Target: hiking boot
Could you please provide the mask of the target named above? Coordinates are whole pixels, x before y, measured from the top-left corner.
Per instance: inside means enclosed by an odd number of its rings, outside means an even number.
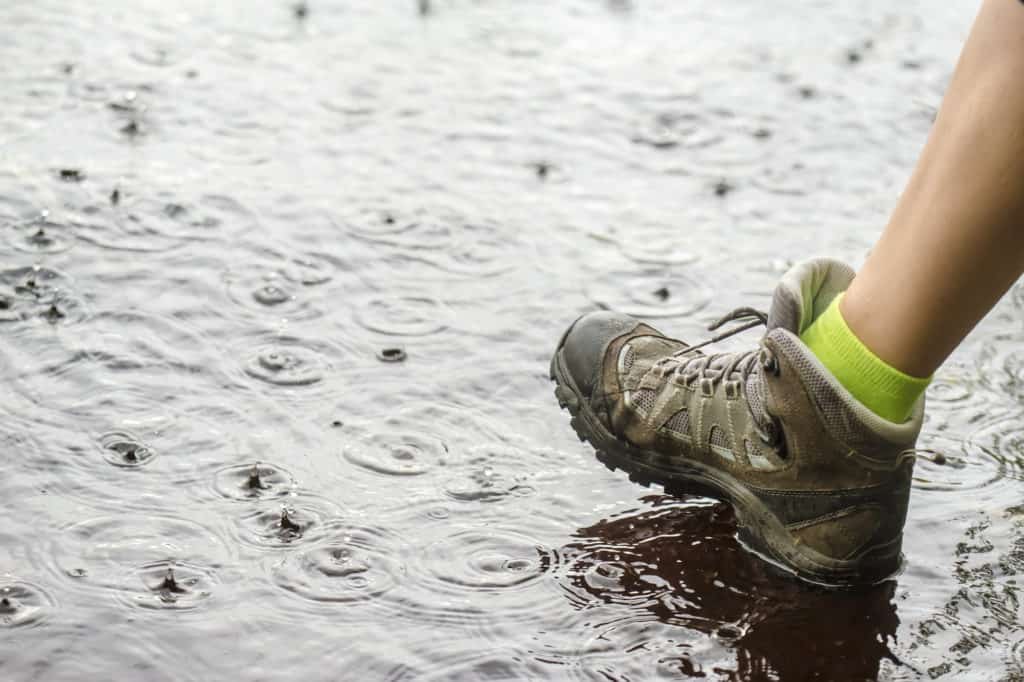
[[[698,492],[730,502],[735,509],[744,542],[756,553],[810,581],[827,584],[870,583],[884,580],[898,570],[914,459],[913,448],[922,424],[924,398],[920,398],[909,421],[899,424],[886,421],[859,403],[820,363],[798,336],[853,279],[853,269],[836,261],[818,259],[793,267],[777,285],[769,315],[745,307],[721,319],[712,329],[731,321],[745,323],[704,343],[690,346],[626,315],[601,311],[582,316],[565,333],[552,360],[551,373],[559,403],[570,410],[574,431],[594,446],[599,459],[612,469],[623,469],[635,482],[661,484],[669,494]],[[762,323],[768,327],[757,348],[746,352],[705,354],[705,346]]]

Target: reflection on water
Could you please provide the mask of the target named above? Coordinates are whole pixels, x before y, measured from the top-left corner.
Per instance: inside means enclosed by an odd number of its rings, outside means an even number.
[[[782,573],[746,552],[735,539],[735,519],[727,505],[679,501],[664,496],[648,499],[648,510],[604,520],[576,532],[577,539],[563,549],[567,598],[577,608],[587,613],[592,630],[582,655],[585,667],[613,679],[646,678],[656,669],[661,676],[729,676],[740,679],[875,679],[883,660],[902,666],[893,650],[898,622],[892,582],[857,591],[822,590],[785,578]]]
[[[546,361],[565,325],[582,312],[606,306],[647,316],[676,336],[701,335],[713,311],[766,303],[776,278],[794,261],[823,253],[858,263],[878,233],[926,135],[976,2],[738,2],[486,0],[249,2],[77,3],[0,3],[0,90],[0,513],[0,651],[4,680],[108,679],[117,670],[145,680],[267,679],[512,680],[768,680],[1012,680],[1024,676],[1020,574],[1024,570],[1023,287],[1006,297],[933,384],[905,540],[908,563],[896,581],[855,592],[827,592],[799,584],[744,551],[728,506],[650,494],[604,469],[575,437],[551,394]]]

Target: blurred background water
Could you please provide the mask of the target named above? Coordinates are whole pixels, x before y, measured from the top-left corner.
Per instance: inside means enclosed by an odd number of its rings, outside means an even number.
[[[310,0],[309,4],[133,0],[80,3],[39,0],[0,5],[0,379],[0,669],[5,680],[141,679],[632,680],[689,677],[716,680],[1024,680],[1019,577],[1024,568],[1023,288],[1017,287],[938,374],[921,443],[943,457],[919,461],[905,544],[909,562],[898,580],[861,592],[823,592],[776,574],[738,547],[730,508],[703,498],[677,499],[639,488],[605,470],[575,438],[550,392],[546,363],[561,331],[579,313],[602,305],[648,317],[674,336],[702,339],[707,322],[738,305],[766,306],[777,277],[793,262],[818,254],[860,262],[887,219],[927,134],[977,2],[578,0]]]

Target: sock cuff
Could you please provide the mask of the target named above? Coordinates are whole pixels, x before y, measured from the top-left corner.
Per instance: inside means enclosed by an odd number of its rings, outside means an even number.
[[[918,378],[905,373],[889,365],[872,352],[851,330],[842,315],[839,306],[841,293],[801,336],[802,340],[843,385],[862,403],[881,417],[897,423],[905,421],[910,415],[917,400],[931,382],[931,378]]]

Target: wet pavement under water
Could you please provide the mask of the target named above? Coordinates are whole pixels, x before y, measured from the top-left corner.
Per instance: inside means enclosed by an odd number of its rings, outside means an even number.
[[[920,447],[939,453],[919,460],[905,542],[906,568],[896,581],[853,593],[817,590],[779,574],[740,548],[730,508],[703,498],[677,499],[637,487],[600,466],[570,430],[546,377],[548,357],[562,329],[581,312],[607,306],[650,318],[672,335],[702,339],[707,322],[739,305],[767,306],[774,281],[794,261],[823,253],[859,263],[885,221],[922,145],[976,7],[974,2],[679,2],[675,0],[433,0],[429,2],[39,2],[0,6],[0,255],[0,675],[6,680],[140,679],[633,680],[688,677],[718,680],[1024,680],[1024,635],[1018,583],[1024,570],[1024,289],[1017,286],[938,374]]]

